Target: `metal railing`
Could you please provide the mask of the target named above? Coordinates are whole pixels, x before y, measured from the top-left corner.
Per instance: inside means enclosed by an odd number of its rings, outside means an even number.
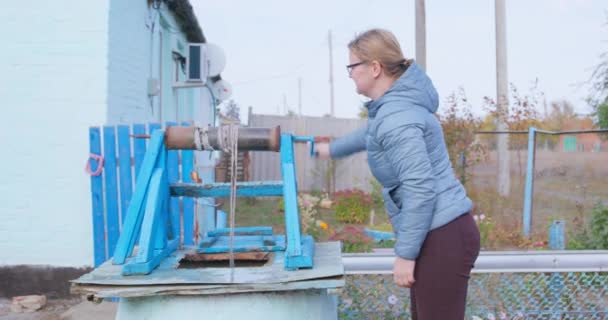
[[[538,251],[536,252],[482,252],[476,262],[469,284],[466,319],[608,319],[608,251]],[[347,277],[346,286],[340,297],[339,319],[410,319],[409,290],[395,286],[392,279],[392,266],[395,256],[387,250],[371,254],[344,254],[343,260]]]

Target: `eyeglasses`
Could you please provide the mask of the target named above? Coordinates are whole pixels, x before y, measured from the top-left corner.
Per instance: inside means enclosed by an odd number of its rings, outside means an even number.
[[[360,65],[367,63],[369,61],[363,61],[355,63],[346,66],[347,71],[350,77],[351,75],[352,77],[352,72],[354,68]]]

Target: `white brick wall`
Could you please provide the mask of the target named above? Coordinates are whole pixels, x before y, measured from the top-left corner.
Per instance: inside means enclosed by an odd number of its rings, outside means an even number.
[[[110,8],[109,33],[109,40],[108,123],[113,124],[119,123],[180,121],[192,119],[192,96],[197,89],[180,89],[177,100],[180,106],[177,113],[174,104],[176,100],[172,87],[175,77],[175,64],[172,58],[172,51],[181,52],[185,56],[187,42],[171,13],[163,4],[159,14],[156,10],[148,9],[146,1],[128,1],[112,0]],[[160,95],[150,99],[147,88],[149,78],[154,78],[160,81],[162,88],[162,108],[160,104]],[[181,51],[177,45],[179,41],[184,46]],[[161,16],[165,23],[165,27],[161,26]],[[160,34],[164,28],[162,36]]]
[[[60,266],[92,265],[91,213],[89,179],[82,169],[88,154],[88,126],[105,122],[107,87],[108,1],[99,0],[93,1],[59,0],[55,1],[14,1],[0,9],[0,38],[3,44],[0,53],[0,146],[3,150],[0,165],[0,265],[31,264],[46,264]]]
[[[108,123],[113,124],[119,123],[148,122],[154,120],[154,115],[147,94],[147,80],[151,73],[151,22],[152,10],[148,10],[147,1],[129,1],[111,0],[109,23],[109,47],[108,55],[109,59],[108,80]]]
[[[88,127],[107,124],[161,121],[158,96],[151,104],[147,94],[147,78],[160,76],[160,45],[158,32],[161,26],[157,17],[155,35],[151,34],[150,27],[154,12],[148,9],[146,1],[102,0],[91,1],[59,0],[50,2],[15,1],[0,10],[0,39],[3,43],[0,54],[0,147],[4,149],[0,163],[0,265],[37,264],[60,266],[81,266],[93,264],[90,179],[83,169],[89,153]],[[180,92],[178,113],[170,103],[163,104],[162,121],[191,120],[193,116],[197,122],[208,123],[212,111],[209,98],[198,89]],[[187,44],[171,14],[164,8],[162,14],[169,25],[165,38],[171,41],[169,50],[177,50],[177,41]],[[167,101],[174,102],[170,79],[165,78],[163,90]]]

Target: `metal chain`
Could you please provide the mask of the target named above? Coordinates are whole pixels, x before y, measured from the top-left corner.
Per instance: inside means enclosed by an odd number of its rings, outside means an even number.
[[[230,152],[231,156],[231,163],[230,202],[230,235],[229,254],[231,274],[230,278],[231,278],[230,282],[234,283],[234,254],[233,250],[234,242],[235,217],[236,199],[236,177],[238,173],[237,167],[238,155],[238,126],[231,124],[227,135],[228,141],[231,148]]]

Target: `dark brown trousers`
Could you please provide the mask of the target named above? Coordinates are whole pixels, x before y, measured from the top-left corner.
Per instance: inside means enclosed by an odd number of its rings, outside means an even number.
[[[479,253],[480,247],[480,237],[478,228],[471,214],[467,213],[447,224],[428,233],[416,262],[414,276],[415,282],[410,292],[412,319],[417,320],[464,320],[467,291],[470,272]]]

